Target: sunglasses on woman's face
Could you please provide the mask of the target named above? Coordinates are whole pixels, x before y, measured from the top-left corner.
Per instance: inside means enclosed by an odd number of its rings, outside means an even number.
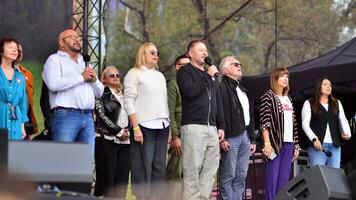
[[[150,54],[156,56],[160,57],[159,56],[159,51],[151,50],[153,51],[149,51]]]
[[[120,74],[116,73],[118,74],[110,74],[109,77],[111,78],[115,78],[113,77],[119,78],[120,76]]]

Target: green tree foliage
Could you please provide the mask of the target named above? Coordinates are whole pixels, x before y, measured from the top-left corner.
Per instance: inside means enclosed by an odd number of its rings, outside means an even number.
[[[204,0],[117,0],[119,5],[114,21],[110,23],[110,33],[108,33],[110,44],[107,48],[107,64],[114,64],[124,71],[133,66],[137,49],[144,41],[151,41],[155,43],[161,53],[160,70],[169,78],[174,75],[173,64],[175,57],[185,52],[185,48],[188,42],[193,39],[206,39],[210,55],[217,66],[223,56],[236,55],[244,65],[246,74],[258,74],[269,71],[275,67],[277,60],[277,66],[290,66],[322,54],[340,44],[342,31],[350,22],[346,22],[339,5],[332,0]]]

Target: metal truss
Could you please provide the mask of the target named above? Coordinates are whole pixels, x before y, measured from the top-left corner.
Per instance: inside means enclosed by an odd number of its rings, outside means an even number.
[[[83,54],[88,54],[91,58],[90,64],[100,73],[102,70],[102,50],[101,45],[102,23],[102,15],[103,7],[102,0],[73,0],[73,23],[72,25],[73,29],[83,36]]]

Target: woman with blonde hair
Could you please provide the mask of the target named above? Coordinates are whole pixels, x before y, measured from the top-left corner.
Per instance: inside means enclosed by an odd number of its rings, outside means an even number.
[[[94,196],[100,196],[117,197],[125,199],[126,191],[128,183],[130,165],[129,164],[129,157],[130,153],[129,144],[128,117],[123,105],[123,94],[119,70],[114,66],[109,66],[104,69],[101,76],[101,81],[105,86],[103,96],[95,101],[95,111],[96,121],[95,125],[96,129],[95,148],[96,178],[95,191]]]
[[[299,155],[299,151],[300,149],[298,141],[297,125],[291,98],[288,96],[289,86],[289,71],[285,68],[276,68],[271,72],[270,81],[271,89],[262,95],[260,107],[260,124],[262,131],[262,138],[264,142],[263,153],[268,159],[265,170],[265,200],[273,200],[278,191],[289,181],[292,161]]]
[[[158,71],[158,67],[159,53],[156,47],[153,43],[148,42],[143,44],[139,49],[136,56],[136,62],[133,68],[126,74],[124,85],[125,86],[124,103],[126,109],[131,123],[133,127],[133,133],[130,138],[131,140],[131,179],[134,193],[138,199],[143,199],[149,197],[164,197],[164,184],[166,165],[166,156],[169,128],[169,116],[167,96],[166,81],[162,73]]]

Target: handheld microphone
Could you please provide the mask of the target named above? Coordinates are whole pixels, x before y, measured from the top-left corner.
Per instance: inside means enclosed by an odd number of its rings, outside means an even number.
[[[90,57],[88,54],[84,54],[86,55],[83,55],[83,59],[85,63],[85,67],[89,67]]]
[[[210,67],[212,64],[211,58],[207,56],[207,57],[204,58],[204,60],[205,64],[206,64]]]
[[[328,150],[323,149],[322,152],[326,154],[325,155],[328,157],[331,157],[332,156],[332,152]]]
[[[206,63],[209,67],[212,66],[212,62],[210,56],[209,58],[208,56],[204,58],[205,65]],[[213,75],[216,77],[218,77],[219,73],[220,72],[217,72]]]
[[[83,55],[83,59],[85,63],[85,67],[88,68],[89,67],[90,57],[88,54],[84,54],[86,55]],[[95,77],[91,75],[92,80],[91,78],[90,82],[91,82],[95,79],[92,79]]]

